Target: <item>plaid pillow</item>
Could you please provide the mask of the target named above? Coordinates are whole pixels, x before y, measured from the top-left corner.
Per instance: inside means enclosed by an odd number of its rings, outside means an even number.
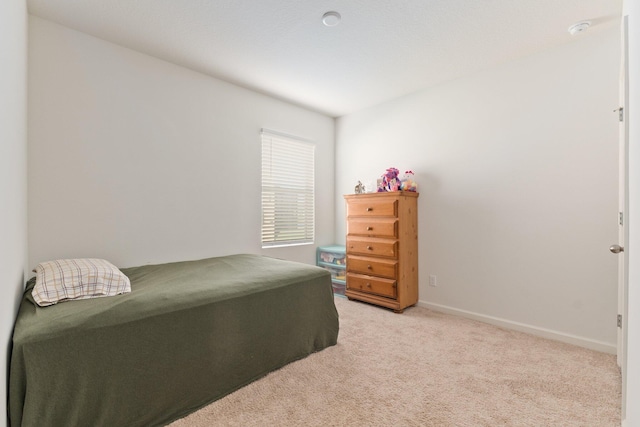
[[[63,259],[38,264],[35,270],[36,274],[36,284],[32,291],[32,295],[36,303],[40,306],[48,306],[64,301],[116,295],[131,292],[130,280],[117,267],[105,260],[99,259]]]

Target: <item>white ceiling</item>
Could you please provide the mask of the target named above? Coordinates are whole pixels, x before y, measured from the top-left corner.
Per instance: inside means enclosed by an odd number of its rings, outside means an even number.
[[[592,20],[592,28],[576,37],[583,37],[619,22],[623,0],[28,0],[29,13],[112,42],[305,107],[334,117],[341,116],[422,89],[572,40],[567,28],[580,20]],[[336,27],[325,27],[321,21],[322,15],[331,9],[341,13],[342,21]]]

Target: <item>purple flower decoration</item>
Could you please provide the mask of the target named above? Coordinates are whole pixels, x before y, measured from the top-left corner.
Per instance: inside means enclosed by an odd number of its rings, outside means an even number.
[[[399,191],[400,181],[398,177],[400,171],[396,168],[392,167],[387,169],[385,173],[382,176],[382,185],[378,189],[379,192],[390,191]]]

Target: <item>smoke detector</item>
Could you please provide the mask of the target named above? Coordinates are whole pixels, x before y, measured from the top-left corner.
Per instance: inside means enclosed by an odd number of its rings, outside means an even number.
[[[585,31],[590,27],[591,23],[590,21],[582,21],[577,23],[576,23],[571,26],[568,28],[568,32],[573,36],[577,34]]]
[[[340,22],[341,18],[340,14],[337,12],[333,11],[329,11],[324,14],[322,18],[322,21],[324,25],[330,27],[335,26]]]

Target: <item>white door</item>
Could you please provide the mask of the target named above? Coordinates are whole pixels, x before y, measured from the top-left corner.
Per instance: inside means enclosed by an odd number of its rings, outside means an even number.
[[[619,133],[619,192],[618,243],[611,246],[610,250],[618,255],[618,322],[617,345],[617,361],[622,370],[622,375],[624,379],[626,368],[625,362],[626,342],[627,301],[628,283],[628,258],[623,248],[628,239],[628,232],[626,227],[628,212],[628,123],[625,119],[628,94],[628,83],[627,20],[625,16],[622,28],[622,61],[620,75],[620,109],[616,110],[620,116]]]

